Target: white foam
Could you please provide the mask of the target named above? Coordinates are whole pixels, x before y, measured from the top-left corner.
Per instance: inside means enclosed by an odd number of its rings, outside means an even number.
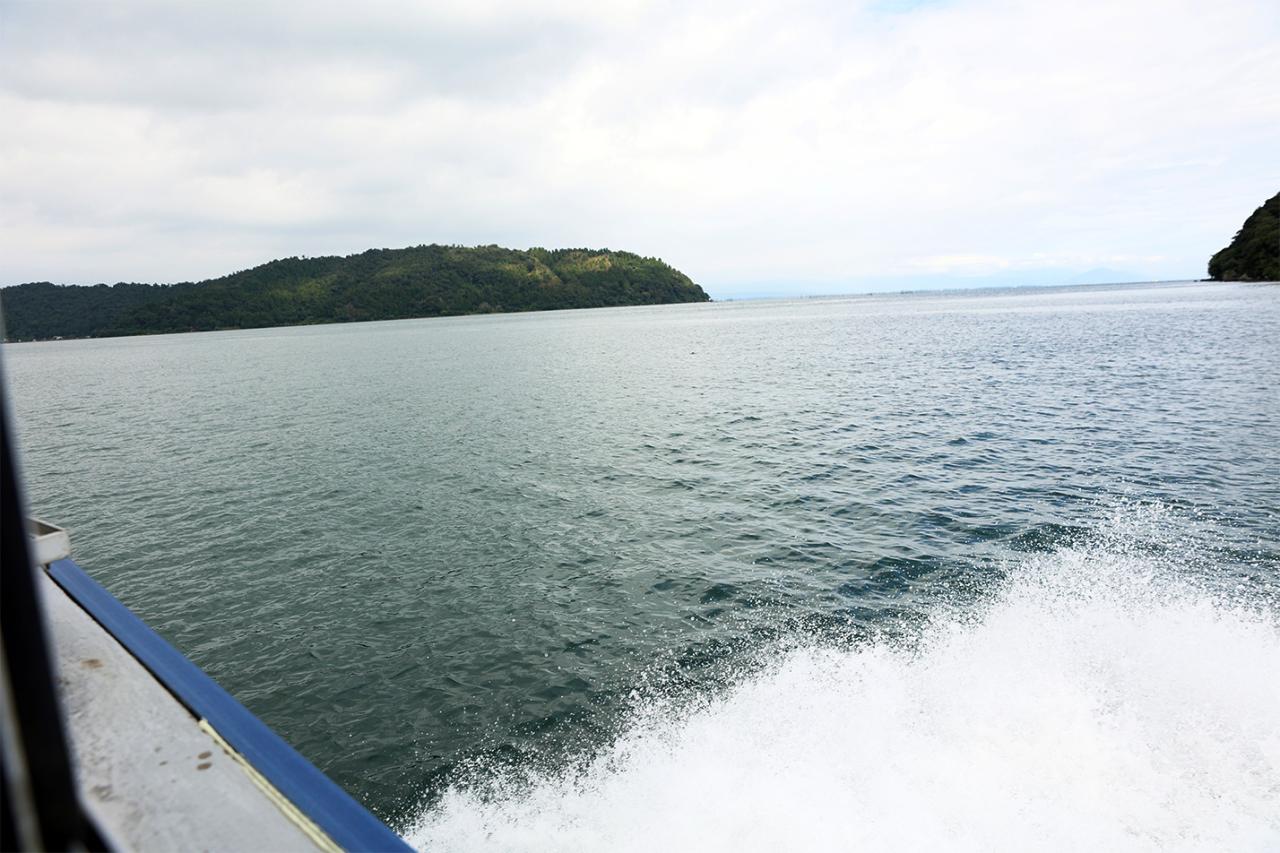
[[[728,693],[677,713],[657,700],[642,704],[624,736],[582,768],[556,776],[500,779],[488,785],[454,788],[406,834],[412,844],[431,850],[749,850],[1280,849],[1280,630],[1274,606],[1215,594],[1184,570],[1123,544],[1128,533],[1119,524],[1104,542],[1030,559],[984,607],[939,618],[911,650],[882,644],[847,651],[815,646],[792,651]]]

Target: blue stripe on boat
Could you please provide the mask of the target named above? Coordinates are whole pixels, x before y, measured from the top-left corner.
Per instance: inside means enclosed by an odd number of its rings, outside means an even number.
[[[60,587],[126,648],[197,717],[203,718],[282,794],[346,851],[407,851],[412,849],[397,835],[313,765],[94,580],[69,558],[52,562],[47,571]]]

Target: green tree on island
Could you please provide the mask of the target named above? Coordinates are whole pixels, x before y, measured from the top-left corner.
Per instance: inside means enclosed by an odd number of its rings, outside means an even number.
[[[1208,264],[1208,273],[1211,279],[1219,281],[1280,281],[1280,193],[1277,193],[1249,216],[1235,236],[1230,245],[1213,255]]]
[[[400,249],[374,249],[348,257],[284,258],[213,280],[169,285],[122,283],[111,286],[61,286],[46,282],[23,284],[0,289],[8,340],[109,336],[412,318],[465,314],[710,301],[706,293],[687,276],[658,259],[608,249],[513,250],[491,245],[476,247],[426,245]]]

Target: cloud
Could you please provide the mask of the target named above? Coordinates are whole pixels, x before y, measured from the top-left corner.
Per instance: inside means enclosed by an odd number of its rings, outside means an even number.
[[[215,275],[282,255],[339,253],[428,242],[612,246],[662,256],[720,295],[865,288],[927,277],[961,282],[978,274],[1060,272],[1063,280],[1100,266],[1152,277],[1196,276],[1252,208],[1280,187],[1279,7],[1268,0],[1084,0],[1075,4],[949,0],[935,3],[560,3],[354,4],[12,3],[0,26],[0,265],[0,281],[186,280]]]

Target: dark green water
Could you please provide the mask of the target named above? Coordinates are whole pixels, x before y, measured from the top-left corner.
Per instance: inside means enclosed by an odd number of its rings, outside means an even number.
[[[1046,559],[1062,574],[1079,553],[1142,555],[1183,571],[1228,580],[1275,636],[1274,596],[1280,564],[1280,286],[1220,284],[893,296],[560,312],[5,346],[32,510],[70,529],[76,558],[94,576],[324,770],[415,841],[453,847],[488,838],[497,848],[603,845],[607,831],[568,842],[563,828],[531,840],[495,835],[494,803],[566,803],[561,777],[636,727],[688,734],[680,721],[636,723],[636,709],[660,697],[712,702],[764,684],[787,648],[866,648],[917,632],[943,607],[980,612],[1022,567]],[[521,790],[465,800],[468,782],[539,771]],[[1280,759],[1259,746],[1261,774],[1240,802],[1280,782]],[[1263,640],[1244,684],[1280,658]],[[1265,720],[1277,698],[1265,693],[1250,713]],[[1257,825],[1280,834],[1280,816],[1264,811]],[[876,720],[832,714],[873,731]]]

